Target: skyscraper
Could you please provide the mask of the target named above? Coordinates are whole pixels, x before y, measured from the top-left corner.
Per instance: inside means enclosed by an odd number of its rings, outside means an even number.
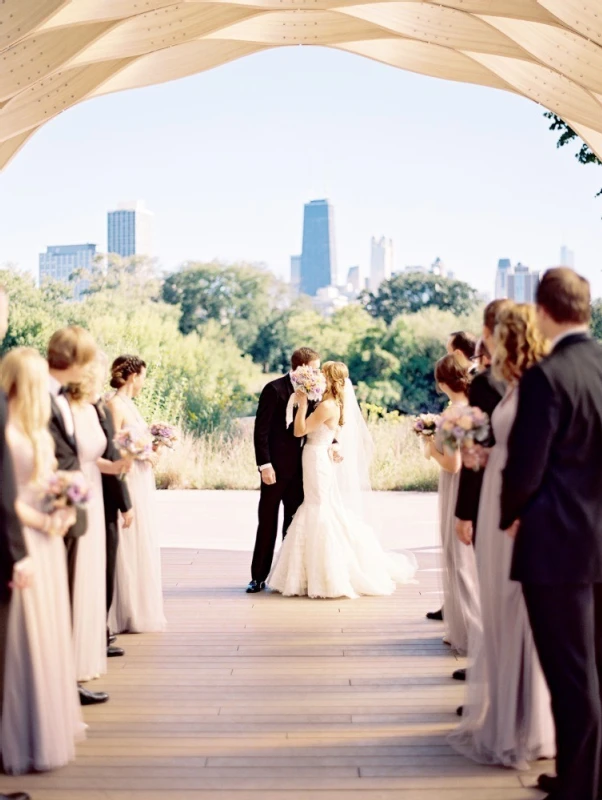
[[[290,257],[290,283],[294,294],[298,294],[300,290],[301,280],[301,256],[296,255]]]
[[[507,297],[512,300],[519,303],[531,303],[535,302],[536,295],[539,282],[539,272],[533,272],[526,266],[519,263],[508,273],[507,280]]]
[[[495,287],[495,291],[494,295],[496,299],[508,298],[508,275],[511,270],[511,263],[510,259],[504,258],[503,259],[499,259],[496,274]]]
[[[371,243],[370,274],[370,288],[372,292],[376,292],[382,283],[386,280],[390,279],[393,271],[393,243],[391,239],[387,239],[383,236],[378,240],[372,236]]]
[[[574,251],[570,250],[566,245],[562,245],[560,253],[560,261],[559,266],[570,267],[568,268],[574,269],[575,265],[575,256]]]
[[[305,295],[315,296],[319,289],[337,284],[337,271],[334,232],[334,209],[328,200],[315,200],[305,205],[304,212],[303,243],[301,259],[301,290]]]
[[[132,202],[119,204],[118,209],[108,212],[108,253],[126,257],[137,255],[152,256],[152,213],[145,209],[141,201]]]
[[[354,266],[349,268],[347,279],[347,285],[346,287],[349,292],[356,296],[360,294],[361,288],[361,281],[360,266]]]
[[[96,253],[96,244],[89,244],[54,246],[48,246],[46,253],[39,254],[39,281],[41,285],[49,279],[67,283],[75,270],[92,270]],[[79,279],[73,283],[74,298],[79,301],[88,285],[88,279]]]

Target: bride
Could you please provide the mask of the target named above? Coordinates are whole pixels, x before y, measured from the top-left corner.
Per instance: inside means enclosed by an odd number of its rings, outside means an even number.
[[[396,583],[407,583],[413,580],[417,567],[414,555],[387,554],[383,551],[373,530],[365,520],[362,498],[370,490],[369,469],[373,446],[370,435],[361,413],[345,364],[331,361],[323,365],[327,388],[322,401],[308,417],[308,396],[301,390],[295,395],[299,407],[294,423],[295,437],[308,437],[303,450],[303,483],[305,499],[295,516],[267,582],[271,589],[287,596],[303,596],[327,598],[349,597],[354,599],[360,595],[387,595],[394,592]],[[336,436],[344,458],[341,463],[334,463],[330,453]]]

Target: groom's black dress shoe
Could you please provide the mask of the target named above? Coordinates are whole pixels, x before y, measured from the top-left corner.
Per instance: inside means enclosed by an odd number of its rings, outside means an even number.
[[[435,612],[429,612],[426,614],[426,618],[430,620],[437,621],[443,621],[443,608],[441,608],[441,609]]]
[[[125,650],[122,648],[111,644],[107,648],[107,657],[120,657],[125,655]]]
[[[78,686],[80,701],[81,706],[98,704],[107,702],[109,699],[109,695],[104,692],[93,692],[87,689],[82,686]]]
[[[252,580],[248,585],[246,589],[246,593],[257,593],[265,589],[265,581],[260,581]]]
[[[457,670],[453,672],[452,677],[454,680],[461,681],[466,681],[467,679],[467,670],[466,668],[462,668]]]
[[[457,716],[462,717],[464,712],[464,708],[463,706],[459,706],[456,710],[456,712]]]
[[[0,794],[0,800],[31,800],[30,795],[24,792],[15,792],[17,793],[6,794]]]
[[[537,788],[549,794],[553,794],[558,788],[558,778],[547,774],[543,774],[538,777]]]

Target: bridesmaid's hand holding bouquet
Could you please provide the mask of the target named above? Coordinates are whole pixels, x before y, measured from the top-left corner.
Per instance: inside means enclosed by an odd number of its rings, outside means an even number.
[[[483,444],[490,436],[490,425],[488,415],[477,407],[469,406],[451,406],[441,414],[437,428],[443,446],[452,451],[460,451],[465,465],[476,471],[483,466],[484,455],[485,451]]]
[[[130,462],[137,461],[148,461],[153,454],[152,439],[149,431],[139,427],[133,426],[124,426],[117,434],[114,439],[114,443],[120,452],[123,459]],[[125,473],[121,473],[120,479],[125,479]]]
[[[153,449],[157,449],[162,446],[174,449],[175,445],[179,440],[179,433],[177,427],[162,422],[157,423],[153,423],[150,428],[150,433],[153,438]]]

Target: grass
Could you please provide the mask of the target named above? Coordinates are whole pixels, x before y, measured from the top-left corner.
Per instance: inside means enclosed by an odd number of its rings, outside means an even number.
[[[248,490],[259,488],[259,479],[255,463],[252,436],[252,420],[244,420],[237,425],[232,433],[211,433],[198,438],[186,434],[175,451],[163,451],[156,473],[158,488],[165,489]],[[410,421],[406,418],[388,415],[386,419],[372,418],[368,422],[375,444],[375,454],[371,470],[373,490],[378,491],[433,491],[437,490],[438,468],[435,463],[424,458],[419,440],[412,431]]]

